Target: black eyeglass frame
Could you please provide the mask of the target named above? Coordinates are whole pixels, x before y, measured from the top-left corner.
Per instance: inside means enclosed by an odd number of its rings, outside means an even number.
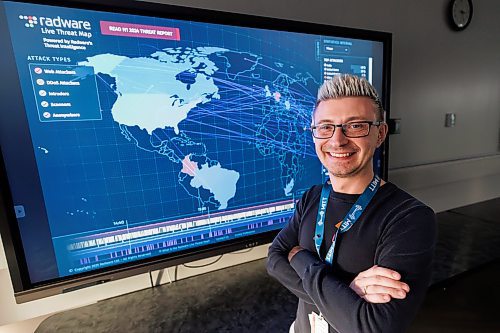
[[[376,126],[378,127],[386,122],[382,121],[354,121],[356,122],[351,122],[343,124],[339,124],[323,123],[319,125],[314,125],[310,127],[310,129],[314,138],[319,139],[330,139],[334,134],[337,127],[341,128],[344,136],[350,138],[358,138],[365,137],[369,135],[371,130],[371,126]],[[346,128],[348,125],[352,125],[353,124],[368,124],[369,126],[368,131],[365,135],[357,136],[351,136],[346,134]],[[328,137],[318,137],[314,134],[315,132],[314,130],[319,127],[324,125],[328,125],[333,126],[333,128],[332,135]]]

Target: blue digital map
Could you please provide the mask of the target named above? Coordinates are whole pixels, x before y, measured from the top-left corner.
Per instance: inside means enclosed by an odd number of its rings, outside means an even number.
[[[118,123],[124,137],[141,149],[164,156],[179,166],[178,181],[184,190],[198,202],[199,210],[228,208],[230,199],[249,190],[237,185],[242,177],[241,171],[224,166],[217,160],[209,157],[215,151],[208,151],[203,137],[211,137],[230,154],[232,141],[246,141],[254,146],[244,149],[254,149],[262,156],[271,156],[279,165],[282,196],[291,196],[295,182],[303,176],[303,159],[307,151],[304,127],[308,123],[313,98],[304,91],[293,91],[297,87],[306,87],[309,81],[316,84],[309,73],[292,76],[280,72],[273,81],[265,82],[262,77],[252,75],[262,57],[254,54],[233,51],[216,47],[177,47],[155,52],[148,57],[132,58],[123,55],[101,54],[90,57],[78,65],[93,67],[98,76],[104,74],[113,80],[111,84],[101,78],[118,96],[111,109],[113,119]],[[181,128],[183,122],[200,127],[202,132],[197,135],[198,141]],[[205,123],[203,119],[215,118],[211,123]],[[266,177],[273,178],[274,174],[270,172]],[[244,81],[254,81],[251,85]],[[249,154],[239,155],[244,158]],[[240,162],[256,162],[248,160]]]
[[[59,277],[140,259],[282,228],[293,213],[294,205],[305,190],[324,181],[324,171],[316,156],[309,127],[319,85],[326,79],[344,72],[351,72],[369,77],[374,46],[370,41],[348,41],[343,38],[115,13],[6,2],[11,37],[26,113],[16,114],[29,132],[40,183],[36,188],[43,200],[43,219],[28,212],[24,218],[39,224],[46,230],[44,242],[51,242]],[[40,234],[37,230],[25,228],[23,237],[35,244]],[[132,28],[139,32],[161,31],[162,36],[130,35]],[[19,203],[28,205],[32,193],[26,193],[18,197]],[[175,38],[165,39],[165,32],[175,32]],[[347,45],[337,54],[335,44]]]

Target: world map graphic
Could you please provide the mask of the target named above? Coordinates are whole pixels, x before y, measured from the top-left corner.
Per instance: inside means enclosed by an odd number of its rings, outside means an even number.
[[[197,200],[199,212],[208,209],[226,209],[241,187],[242,173],[211,157],[215,152],[208,149],[205,140],[215,140],[218,147],[226,147],[229,154],[233,142],[245,141],[262,157],[274,157],[279,163],[282,195],[290,196],[297,180],[303,176],[304,166],[300,163],[306,152],[307,134],[304,129],[313,100],[311,96],[300,92],[309,84],[317,84],[311,75],[306,73],[297,73],[293,76],[283,73],[284,63],[274,63],[274,68],[260,64],[262,57],[251,53],[238,52],[218,47],[176,47],[154,52],[150,56],[133,58],[114,54],[99,54],[77,64],[81,66],[92,66],[97,76],[105,75],[112,79],[107,84],[118,95],[111,109],[112,117],[119,125],[123,136],[139,148],[165,157],[178,166],[177,181],[188,194]],[[202,134],[194,138],[191,131],[183,129],[183,123],[196,123]],[[220,120],[210,123],[203,122],[209,112]]]

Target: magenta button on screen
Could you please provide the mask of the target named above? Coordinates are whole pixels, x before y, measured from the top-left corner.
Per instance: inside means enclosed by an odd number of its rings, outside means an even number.
[[[105,35],[123,36],[141,38],[161,39],[170,40],[180,40],[180,33],[178,28],[156,26],[126,23],[105,21],[100,21],[101,33]]]

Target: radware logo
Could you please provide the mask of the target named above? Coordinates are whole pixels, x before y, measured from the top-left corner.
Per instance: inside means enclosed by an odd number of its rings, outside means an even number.
[[[25,23],[25,27],[32,28],[34,28],[35,25],[38,25],[38,18],[35,16],[33,16],[19,15],[19,19],[27,21]]]
[[[25,21],[25,26],[29,28],[34,28],[35,25],[40,25],[41,27],[60,28],[84,30],[92,30],[91,24],[89,21],[69,19],[63,18],[59,16],[55,17],[45,17],[41,16],[37,18],[38,17],[33,16],[19,15],[19,19]]]

